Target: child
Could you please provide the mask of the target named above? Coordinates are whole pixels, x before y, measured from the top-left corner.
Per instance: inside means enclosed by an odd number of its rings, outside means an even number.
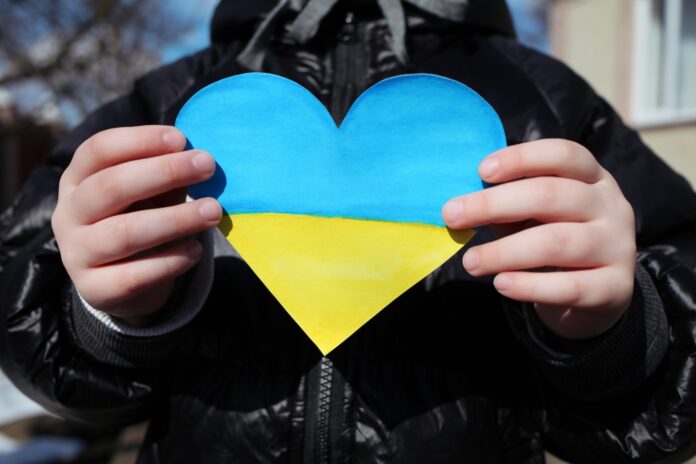
[[[49,164],[37,170],[13,205],[0,218],[1,366],[23,391],[57,414],[92,423],[127,423],[148,418],[151,422],[139,462],[269,462],[356,463],[543,462],[545,448],[573,462],[644,462],[684,455],[695,432],[696,406],[696,306],[696,196],[687,183],[658,159],[587,84],[560,63],[517,44],[504,0],[430,1],[222,1],[212,21],[212,47],[139,79],[133,92],[97,110],[58,147]],[[214,228],[222,214],[214,198],[185,203],[185,186],[210,178],[215,166],[209,154],[185,148],[185,136],[170,126],[183,103],[200,88],[216,80],[251,69],[287,76],[315,93],[339,123],[356,97],[370,85],[396,73],[429,72],[462,81],[485,97],[501,116],[511,147],[490,155],[478,168],[483,179],[494,185],[485,191],[453,199],[443,206],[443,218],[452,229],[490,225],[496,236],[482,232],[473,244],[395,301],[326,358],[317,350]]]

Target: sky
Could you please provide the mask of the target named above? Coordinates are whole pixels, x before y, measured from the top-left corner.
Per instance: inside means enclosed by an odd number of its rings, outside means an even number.
[[[519,39],[524,44],[545,52],[549,52],[549,45],[546,13],[549,0],[507,0],[516,26]]]
[[[192,30],[179,42],[165,49],[163,55],[164,62],[171,62],[181,57],[206,47],[209,43],[209,26],[215,7],[219,0],[197,0],[193,2],[189,0],[170,0],[171,7],[179,12],[183,15],[189,15],[194,23]]]

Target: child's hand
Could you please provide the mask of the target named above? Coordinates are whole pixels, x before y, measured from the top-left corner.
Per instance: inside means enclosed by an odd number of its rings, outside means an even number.
[[[57,206],[52,218],[52,225],[65,267],[82,297],[92,306],[134,325],[141,325],[165,304],[171,294],[175,278],[190,269],[201,258],[202,244],[185,237],[215,226],[221,218],[221,209],[216,200],[208,198],[186,203],[186,186],[211,178],[216,165],[209,154],[194,150],[182,152],[186,139],[180,131],[168,126],[142,126],[106,130],[91,137],[78,148],[71,163],[61,178]]]
[[[496,233],[504,238],[469,249],[464,256],[464,266],[472,276],[496,275],[494,285],[501,294],[518,301],[533,302],[540,318],[549,329],[563,337],[573,339],[589,338],[607,330],[618,320],[628,307],[632,298],[636,260],[635,228],[633,210],[613,178],[584,147],[566,140],[543,140],[509,147],[488,156],[479,167],[480,176],[489,183],[501,184],[485,190],[450,200],[443,208],[443,217],[448,227],[455,229],[470,228],[490,224]]]

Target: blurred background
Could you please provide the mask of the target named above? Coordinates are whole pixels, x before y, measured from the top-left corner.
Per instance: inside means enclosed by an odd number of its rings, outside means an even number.
[[[208,23],[217,1],[155,0],[0,0],[3,21],[0,30],[0,210],[7,206],[33,167],[44,160],[55,141],[101,103],[129,90],[133,79],[153,68],[205,47],[208,43]],[[626,122],[638,129],[646,142],[666,161],[696,185],[696,0],[509,0],[521,42],[561,59],[584,77],[619,111]],[[132,464],[143,429],[143,425],[121,430],[99,430],[65,422],[44,414],[40,407],[18,393],[0,372],[0,464],[71,462]]]

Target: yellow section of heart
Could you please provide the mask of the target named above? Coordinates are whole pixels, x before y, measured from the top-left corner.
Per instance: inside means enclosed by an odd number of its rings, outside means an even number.
[[[325,355],[330,352],[396,298],[438,267],[474,236],[474,230],[450,231],[446,228],[420,223],[405,223],[285,214],[266,213],[231,215],[221,226],[230,242],[296,322]]]

